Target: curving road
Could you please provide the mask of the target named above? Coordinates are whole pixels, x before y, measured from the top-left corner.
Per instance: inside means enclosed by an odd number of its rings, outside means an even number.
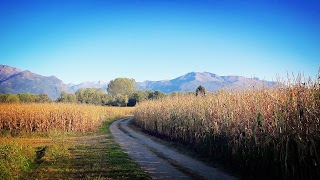
[[[137,164],[143,169],[151,175],[153,179],[209,179],[222,180],[237,179],[215,168],[208,166],[201,162],[184,155],[152,140],[146,136],[142,134],[135,131],[128,127],[128,123],[134,118],[130,117],[132,118],[121,119],[114,122],[110,127],[111,133],[113,134],[114,138],[120,145]]]

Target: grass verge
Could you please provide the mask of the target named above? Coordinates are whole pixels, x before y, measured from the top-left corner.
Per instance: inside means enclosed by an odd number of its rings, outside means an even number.
[[[137,166],[130,158],[127,154],[122,151],[120,147],[113,139],[109,127],[116,119],[106,120],[96,133],[69,133],[51,132],[45,135],[44,134],[26,137],[0,137],[0,161],[8,162],[8,160],[11,156],[18,157],[12,149],[20,149],[19,154],[21,155],[16,162],[6,165],[0,170],[5,173],[0,174],[1,179],[89,179],[150,179],[152,178]],[[1,152],[11,152],[12,155],[9,156]],[[22,166],[17,166],[17,164],[22,164]]]

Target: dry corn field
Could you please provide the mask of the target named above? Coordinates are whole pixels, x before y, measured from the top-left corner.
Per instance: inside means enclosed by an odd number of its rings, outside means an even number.
[[[96,131],[97,129],[106,118],[112,118],[121,117],[132,114],[132,108],[104,107],[100,106],[88,105],[64,104],[49,103],[31,104],[21,104],[17,103],[15,104],[0,104],[0,131],[9,131],[10,133],[29,132],[46,132],[54,130],[61,131],[85,132],[89,132]]]
[[[254,178],[258,173],[259,177],[274,177],[284,179],[317,179],[320,175],[320,96],[319,81],[303,83],[299,79],[294,83],[289,83],[281,88],[237,91],[227,92],[221,91],[202,97],[191,96],[193,95],[171,97],[157,100],[140,103],[135,111],[135,123],[147,131],[189,145],[198,152],[206,153],[208,157],[234,165],[243,170],[254,174]]]

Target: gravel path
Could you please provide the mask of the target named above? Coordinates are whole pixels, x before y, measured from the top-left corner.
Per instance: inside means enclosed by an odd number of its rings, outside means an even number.
[[[146,136],[142,134],[135,131],[128,127],[128,123],[134,118],[128,118],[124,119],[121,119],[113,123],[110,127],[111,132],[116,140],[120,145],[136,163],[138,163],[140,167],[150,174],[154,179],[213,179],[217,180],[224,179],[235,179],[235,178],[215,168],[208,166],[201,162],[184,155],[152,140]]]

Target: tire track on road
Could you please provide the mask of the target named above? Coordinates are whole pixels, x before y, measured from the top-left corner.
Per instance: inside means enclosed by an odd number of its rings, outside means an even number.
[[[169,148],[152,140],[146,136],[142,134],[135,131],[128,127],[128,123],[134,118],[125,118],[127,119],[122,119],[115,122],[109,127],[115,139],[120,145],[137,164],[143,169],[147,172],[155,179],[224,179],[237,179],[215,168],[208,166],[201,162],[184,155]]]

